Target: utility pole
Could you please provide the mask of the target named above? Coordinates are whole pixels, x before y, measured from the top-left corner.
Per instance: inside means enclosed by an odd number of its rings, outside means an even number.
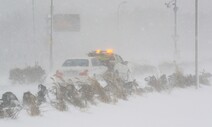
[[[196,88],[199,88],[199,72],[198,63],[199,61],[198,62],[199,57],[198,54],[199,56],[198,51],[198,24],[199,26],[198,21],[198,0],[195,0],[195,68],[196,82]]]
[[[33,44],[35,44],[35,4],[34,0],[32,0],[32,18],[33,32]]]
[[[173,7],[174,11],[174,16],[175,14],[174,18],[175,16],[174,21],[175,25],[174,26],[174,41],[175,53],[175,57],[176,61],[177,61],[179,53],[178,55],[178,51],[177,44],[178,39],[177,30],[177,24],[178,26],[177,21],[177,11],[178,9],[177,4],[177,0],[175,0],[174,9]]]
[[[52,71],[53,67],[53,0],[51,0],[50,15],[50,19],[51,17],[50,22],[50,56],[49,61],[50,67],[50,71]]]
[[[178,9],[177,4],[177,0],[173,0],[167,3],[164,4],[168,7],[166,8],[170,8],[173,7],[174,13],[174,34],[173,38],[174,42],[174,57],[175,61],[177,61],[179,57],[178,47],[177,44],[178,40],[177,27],[178,23],[177,25],[177,13]]]

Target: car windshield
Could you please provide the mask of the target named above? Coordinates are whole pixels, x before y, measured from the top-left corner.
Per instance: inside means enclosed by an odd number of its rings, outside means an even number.
[[[92,65],[95,66],[103,66],[103,63],[97,59],[96,58],[92,58],[94,59],[91,59]]]
[[[85,67],[89,66],[89,60],[87,59],[68,59],[70,60],[66,60],[62,66],[65,67],[71,67],[80,66]]]

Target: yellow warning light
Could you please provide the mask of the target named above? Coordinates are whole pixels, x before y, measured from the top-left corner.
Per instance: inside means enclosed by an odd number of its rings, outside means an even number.
[[[113,50],[112,49],[108,49],[107,48],[106,53],[111,54],[113,53]]]
[[[98,55],[101,51],[102,50],[96,50],[96,52]]]

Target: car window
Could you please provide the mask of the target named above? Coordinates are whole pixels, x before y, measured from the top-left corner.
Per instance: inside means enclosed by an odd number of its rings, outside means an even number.
[[[85,67],[89,66],[89,60],[87,59],[68,59],[70,60],[66,60],[62,66],[66,67],[70,67],[79,66]]]
[[[117,62],[121,63],[122,61],[123,63],[123,59],[118,55],[115,55],[116,61]]]
[[[95,66],[103,66],[103,63],[97,59],[96,58],[92,58],[91,61],[92,65]]]
[[[121,58],[122,57],[117,55],[120,62],[123,62],[123,59]]]

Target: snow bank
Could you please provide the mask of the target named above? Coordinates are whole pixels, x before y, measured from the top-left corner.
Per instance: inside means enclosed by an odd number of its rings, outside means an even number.
[[[204,86],[199,89],[192,88],[182,89],[176,89],[170,93],[166,92],[162,93],[153,93],[145,94],[142,96],[135,96],[130,98],[129,101],[121,101],[115,105],[103,104],[98,104],[100,105],[90,107],[87,111],[80,111],[73,107],[67,112],[60,112],[53,109],[49,107],[43,107],[43,116],[35,117],[29,117],[25,111],[22,111],[18,119],[15,120],[5,119],[0,120],[1,127],[64,127],[68,127],[72,126],[77,127],[135,127],[195,127],[212,127],[212,120],[211,122],[212,115],[212,101],[210,101],[212,97],[212,87]]]

